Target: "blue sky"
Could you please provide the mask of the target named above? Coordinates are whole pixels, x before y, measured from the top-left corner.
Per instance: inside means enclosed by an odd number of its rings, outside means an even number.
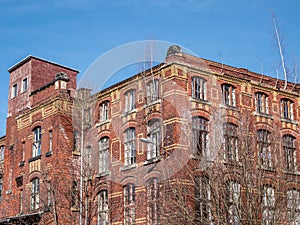
[[[7,109],[7,100],[9,76],[7,69],[28,55],[33,55],[81,70],[83,74],[93,61],[106,52],[120,45],[140,40],[151,39],[161,40],[176,43],[190,49],[201,57],[260,72],[260,64],[262,61],[264,73],[275,76],[275,68],[279,66],[280,61],[274,38],[274,29],[272,24],[271,11],[275,12],[284,41],[287,60],[291,66],[295,61],[299,66],[300,54],[299,42],[300,38],[300,16],[299,12],[300,1],[264,0],[166,0],[117,0],[111,1],[97,0],[0,0],[0,80],[1,84],[0,93],[0,134],[4,135]]]

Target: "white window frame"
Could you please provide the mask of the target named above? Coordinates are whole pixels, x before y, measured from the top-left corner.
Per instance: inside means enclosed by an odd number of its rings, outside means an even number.
[[[28,90],[28,78],[27,77],[23,79],[22,82],[22,93]]]
[[[103,122],[109,120],[109,101],[107,100],[105,101],[103,101],[100,105],[100,122]]]
[[[124,154],[125,166],[135,164],[136,162],[136,139],[135,128],[131,127],[127,129],[124,134]]]
[[[159,119],[153,119],[148,122],[148,134],[150,142],[147,147],[147,160],[151,160],[156,158],[160,156],[161,134],[161,123]]]
[[[288,99],[284,98],[283,100],[282,98],[280,103],[281,109],[281,116],[286,119],[293,120],[294,118],[293,103],[294,102]]]
[[[130,111],[135,109],[136,105],[135,106],[136,102],[136,96],[135,89],[130,89],[132,90],[128,90],[125,94],[125,112],[130,112]]]
[[[196,223],[207,224],[212,224],[212,215],[211,194],[211,190],[209,178],[205,176],[197,176],[199,177],[195,177],[195,199],[196,219]]]
[[[35,210],[39,208],[39,199],[40,195],[39,197],[40,191],[40,179],[38,178],[34,178],[31,183],[31,210]]]
[[[286,170],[290,172],[294,172],[297,171],[297,167],[296,146],[296,139],[294,136],[290,135],[283,135],[282,140],[283,151],[285,155],[286,169]]]
[[[236,181],[231,180],[227,182],[228,188],[228,203],[227,201],[228,207],[228,214],[229,224],[238,225],[240,224],[240,210],[241,192],[241,188],[240,184]]]
[[[269,114],[269,106],[268,95],[264,93],[260,92],[258,92],[255,94],[256,112],[264,114]]]
[[[41,144],[42,134],[42,130],[40,126],[38,127],[36,127],[33,131],[34,139],[32,151],[32,157],[35,157],[41,155]]]
[[[262,223],[263,225],[267,225],[276,224],[274,223],[275,221],[275,191],[274,187],[265,185],[263,186],[262,211]]]
[[[206,100],[206,80],[204,78],[198,77],[192,77],[192,97],[196,99],[205,100]]]
[[[234,123],[226,122],[228,123],[224,123],[224,133],[225,145],[224,159],[228,161],[229,162],[238,162],[239,160],[238,136],[238,125],[237,127]]]
[[[229,84],[223,84],[222,87],[222,92],[223,104],[228,106],[235,107],[236,107],[236,103],[235,88],[233,85]]]
[[[289,189],[287,192],[287,205],[288,215],[289,225],[291,225],[300,224],[300,194],[299,190],[293,189]]]
[[[11,98],[15,98],[18,94],[18,84],[17,83],[12,86]]]
[[[205,118],[200,116],[197,116],[192,118],[192,122],[193,142],[193,155],[199,157],[205,157],[205,158],[209,157],[208,152],[208,125],[209,121]]]
[[[5,151],[5,146],[3,145],[1,146],[0,147],[0,164],[3,164],[4,163]]]
[[[273,168],[273,155],[271,147],[271,134],[268,130],[262,129],[261,129],[257,131],[257,144],[259,156],[260,164],[262,168],[271,169]]]
[[[157,79],[153,79],[147,83],[147,102],[148,104],[154,102],[159,99],[159,80]]]
[[[53,150],[53,134],[52,130],[49,130],[49,152],[52,152]]]
[[[147,181],[146,189],[147,195],[147,217],[148,225],[159,224],[160,215],[159,214],[159,208],[160,204],[159,199],[159,179],[155,177],[156,178],[152,178]]]
[[[99,174],[108,172],[108,165],[109,143],[109,139],[108,137],[104,137],[100,139],[98,143],[99,149]]]

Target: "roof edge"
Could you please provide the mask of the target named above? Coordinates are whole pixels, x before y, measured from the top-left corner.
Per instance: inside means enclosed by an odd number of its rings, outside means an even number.
[[[29,60],[34,59],[48,63],[52,64],[56,66],[63,67],[63,68],[71,70],[75,72],[79,73],[80,71],[70,67],[60,64],[41,58],[30,55],[27,56],[23,59],[12,66],[8,69],[8,73],[9,71],[10,73],[16,69],[17,68],[29,61]]]

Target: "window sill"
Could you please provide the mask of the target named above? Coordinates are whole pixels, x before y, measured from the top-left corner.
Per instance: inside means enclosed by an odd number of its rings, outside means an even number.
[[[45,157],[49,157],[52,156],[52,151],[49,151],[45,153]]]
[[[149,165],[150,164],[159,162],[161,159],[159,156],[154,158],[148,159],[145,161],[144,161],[143,165]]]
[[[124,166],[119,170],[124,171],[130,170],[136,168],[136,163],[135,163],[133,164],[132,164]]]
[[[80,156],[80,152],[76,150],[75,152],[74,150],[72,154],[75,156]]]
[[[19,167],[21,167],[25,165],[25,160],[19,162]]]
[[[220,107],[223,108],[236,111],[239,112],[240,110],[235,106],[228,105],[224,104],[221,104]]]
[[[33,157],[29,159],[28,160],[29,163],[35,161],[39,159],[41,159],[41,155],[39,155],[34,157]]]
[[[210,104],[212,103],[207,100],[197,98],[193,97],[190,97],[190,101],[200,103],[202,103],[208,105],[212,105]]]
[[[130,114],[136,113],[137,111],[137,109],[133,109],[128,111],[127,111],[122,114],[121,117],[124,117]]]
[[[112,120],[108,119],[107,120],[96,123],[96,127],[97,127],[110,123],[111,121]]]
[[[156,99],[156,100],[149,102],[146,103],[143,107],[144,109],[148,107],[156,104],[160,104],[161,103],[161,99]]]
[[[6,192],[7,196],[8,194],[12,194],[12,190],[7,190]]]
[[[257,167],[258,169],[263,170],[267,172],[272,172],[273,173],[277,171],[272,167],[258,166]]]
[[[281,118],[281,122],[291,123],[297,125],[298,125],[298,121],[293,120],[288,118]]]
[[[79,212],[80,211],[79,207],[71,207],[71,211],[74,212]]]
[[[102,172],[96,175],[96,178],[100,178],[108,176],[110,174],[107,170],[106,172]]]
[[[269,114],[261,113],[256,111],[255,110],[254,115],[257,116],[268,118],[273,120],[273,116],[272,116]]]

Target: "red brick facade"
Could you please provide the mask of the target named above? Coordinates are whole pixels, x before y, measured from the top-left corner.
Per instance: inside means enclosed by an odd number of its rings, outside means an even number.
[[[11,74],[10,87],[11,92],[15,83],[21,84],[26,76],[29,80],[27,92],[18,94],[14,99],[9,92],[9,113],[6,136],[0,139],[0,144],[5,145],[2,198],[0,205],[0,224],[18,223],[31,224],[36,221],[40,224],[79,224],[79,220],[85,224],[235,224],[229,219],[234,210],[221,203],[223,193],[219,192],[218,203],[211,200],[208,207],[204,200],[198,200],[197,178],[202,176],[222,180],[239,182],[241,204],[247,204],[247,181],[243,182],[243,170],[250,160],[252,175],[261,175],[260,184],[252,187],[254,197],[259,195],[257,187],[275,187],[276,196],[287,196],[286,191],[299,189],[299,121],[300,111],[299,84],[289,83],[284,90],[284,81],[251,72],[245,69],[232,67],[189,55],[177,51],[167,55],[166,62],[90,96],[88,90],[81,90],[82,96],[73,101],[77,71],[52,63],[32,57],[26,59],[9,70]],[[258,225],[265,219],[264,212],[271,211],[262,200],[257,200],[257,218],[250,218]],[[34,132],[41,127],[41,153],[32,158],[33,144],[40,141]],[[39,206],[33,209],[34,183],[35,178],[39,178]],[[243,158],[247,149],[254,149],[250,157]],[[248,221],[243,214],[238,220]],[[213,196],[215,186],[211,186],[210,193]],[[284,145],[286,139],[290,141],[291,146]],[[289,155],[284,152],[290,150],[294,152]],[[206,208],[205,216],[203,212],[203,204]],[[220,213],[221,208],[227,209]]]

